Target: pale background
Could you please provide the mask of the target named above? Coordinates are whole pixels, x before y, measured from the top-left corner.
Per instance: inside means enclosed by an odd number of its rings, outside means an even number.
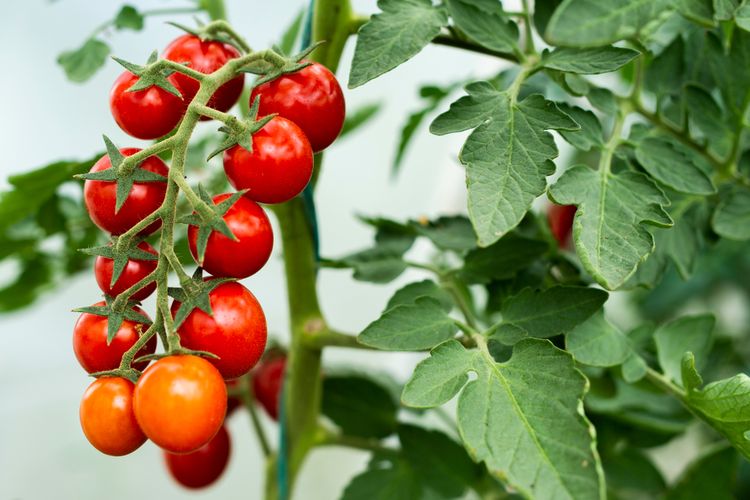
[[[0,352],[0,500],[97,499],[156,498],[259,499],[264,471],[246,413],[237,415],[229,422],[234,448],[229,468],[216,487],[194,494],[175,486],[162,465],[159,449],[149,443],[128,457],[112,458],[100,454],[87,443],[78,426],[78,402],[90,380],[75,360],[71,346],[72,327],[77,316],[70,309],[96,302],[99,293],[92,274],[82,274],[25,311],[0,317],[0,332],[3,342]],[[380,99],[388,104],[366,128],[332,147],[328,152],[317,198],[323,255],[335,257],[370,244],[372,231],[356,221],[355,214],[381,215],[402,218],[458,212],[464,210],[464,174],[455,159],[461,137],[433,137],[423,130],[415,140],[397,182],[391,182],[390,169],[399,130],[408,112],[417,108],[416,89],[421,83],[448,83],[476,72],[489,74],[503,63],[451,49],[430,47],[410,63],[360,89],[345,92],[350,110]],[[62,158],[84,158],[101,149],[102,132],[121,145],[138,143],[123,134],[112,119],[106,102],[110,85],[122,69],[113,62],[84,85],[70,84],[54,61],[59,52],[79,46],[93,28],[116,13],[121,1],[29,0],[4,3],[0,45],[4,74],[0,81],[0,95],[4,96],[0,188],[7,188],[6,176]],[[390,286],[375,286],[352,281],[347,271],[322,271],[319,279],[323,308],[333,326],[356,333],[379,313],[394,289],[420,275],[405,275]],[[299,482],[296,499],[336,499],[350,477],[365,466],[366,454],[338,449],[325,449],[310,456]],[[306,0],[263,1],[227,0],[228,17],[256,48],[274,43]],[[285,340],[287,322],[283,275],[278,250],[263,270],[245,282],[263,304],[272,331]],[[118,32],[109,37],[113,53],[128,60],[143,61],[153,49],[164,47],[179,31],[163,24],[164,18],[151,18],[142,33]],[[368,363],[404,378],[415,362],[411,355],[367,354],[338,351],[326,355],[326,364]],[[140,9],[188,5],[188,1],[130,1]],[[340,78],[346,83],[353,49],[351,42],[342,59]],[[375,2],[355,1],[355,7],[361,14],[373,11]],[[9,278],[10,269],[0,265],[0,283]],[[189,15],[174,19],[189,25]],[[267,422],[270,433],[276,428]]]

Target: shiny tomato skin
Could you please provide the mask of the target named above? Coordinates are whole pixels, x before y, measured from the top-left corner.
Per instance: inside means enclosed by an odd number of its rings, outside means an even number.
[[[286,365],[286,356],[279,356],[267,360],[260,363],[257,368],[252,374],[252,382],[253,392],[256,399],[273,420],[278,420],[280,400],[284,381],[284,377]]]
[[[273,232],[268,217],[263,209],[255,202],[243,196],[239,198],[223,217],[229,228],[239,240],[235,241],[215,231],[209,236],[203,262],[198,262],[197,244],[198,228],[192,225],[188,227],[188,240],[190,250],[195,260],[210,274],[217,277],[230,277],[241,279],[251,276],[261,269],[269,259],[273,246]],[[213,202],[217,205],[232,195],[224,193],[214,197]]]
[[[179,122],[186,111],[186,102],[181,98],[157,86],[131,92],[129,89],[138,81],[138,77],[126,70],[116,80],[110,92],[110,109],[116,122],[124,132],[135,138],[147,140],[160,138],[172,131]],[[180,90],[175,80],[176,74],[169,77],[172,84]]]
[[[137,449],[146,441],[146,437],[138,425],[133,412],[133,398],[134,386],[132,382],[123,378],[115,377],[101,377],[92,382],[85,392],[80,405],[79,416],[82,429],[89,442],[99,451],[108,455],[117,456],[127,455]]]
[[[324,66],[318,63],[314,63],[297,72],[283,75],[270,82],[265,83],[255,88],[250,97],[251,104],[259,94],[261,98],[259,112],[261,116],[275,113],[296,123],[306,135],[315,153],[321,151],[330,145],[338,136],[343,126],[345,115],[345,102],[343,92],[334,74]]]
[[[97,256],[94,265],[95,277],[100,289],[107,295],[114,298],[147,276],[155,270],[157,266],[157,260],[143,260],[129,259],[124,269],[115,283],[114,286],[110,286],[113,273],[114,263],[113,259],[101,256]],[[142,301],[153,293],[156,287],[156,283],[152,282],[132,295],[130,300]],[[157,255],[156,250],[145,241],[138,244],[138,248],[154,255]]]
[[[223,42],[207,40],[202,42],[196,35],[186,34],[172,41],[164,50],[163,58],[181,63],[188,62],[190,68],[205,74],[211,73],[219,69],[232,59],[240,57],[240,52],[234,47]],[[208,102],[208,106],[221,111],[227,111],[237,102],[242,92],[244,84],[244,74],[241,74],[223,85],[212,95]],[[174,73],[174,78],[185,100],[189,103],[199,90],[199,82],[191,77],[182,74]],[[205,121],[210,118],[202,117]]]
[[[238,190],[247,189],[246,197],[261,203],[283,203],[298,195],[309,182],[313,169],[313,152],[307,137],[295,123],[277,115],[252,137],[253,146],[252,153],[238,144],[224,152],[224,169],[231,184]]]
[[[73,345],[75,355],[82,367],[89,373],[117,369],[120,364],[122,355],[136,343],[139,338],[138,326],[144,332],[148,326],[125,319],[122,323],[111,343],[107,346],[107,339],[108,317],[89,313],[82,313],[74,326]],[[157,336],[153,336],[137,354],[136,358],[156,352]],[[133,363],[134,369],[143,370],[149,362]],[[148,318],[145,312],[137,306],[134,310]],[[103,306],[105,302],[97,302],[94,306]]]
[[[126,200],[119,211],[115,212],[117,187],[115,182],[109,181],[86,180],[84,184],[84,199],[87,210],[93,222],[102,229],[115,235],[122,234],[159,208],[165,197],[167,186],[167,182],[136,182],[131,189]],[[168,173],[168,169],[165,163],[158,157],[152,156],[143,161],[139,167],[166,177]],[[98,172],[111,168],[111,163],[108,155],[104,155],[92,167],[90,172]],[[157,230],[161,226],[161,221],[157,220],[142,231],[141,234],[149,234]],[[119,151],[125,156],[130,156],[141,150],[137,148],[124,148]]]
[[[134,412],[139,425],[147,437],[163,449],[175,453],[188,453],[196,450],[211,440],[219,430],[225,418],[227,399],[226,385],[219,372],[205,359],[190,355],[176,355],[160,359],[147,368],[136,384],[134,396]]]
[[[197,308],[193,309],[178,329],[182,346],[194,350],[206,351],[217,355],[219,359],[207,358],[219,371],[226,380],[242,376],[254,367],[264,352],[267,338],[267,326],[265,316],[260,304],[252,293],[239,282],[227,282],[216,287],[209,294],[212,316]],[[171,308],[174,317],[180,306],[180,302],[174,301]]]
[[[164,458],[168,469],[173,478],[181,485],[190,489],[198,489],[206,487],[218,480],[224,471],[228,463],[231,450],[231,443],[229,434],[223,425],[218,432],[209,442],[193,452],[185,454],[176,454],[164,451]]]
[[[553,236],[560,247],[565,247],[569,246],[571,238],[573,222],[577,208],[575,205],[560,205],[554,204],[549,207],[547,214],[549,225]]]

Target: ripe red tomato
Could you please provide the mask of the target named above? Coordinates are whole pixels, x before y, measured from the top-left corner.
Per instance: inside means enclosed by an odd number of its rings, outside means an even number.
[[[262,362],[259,365],[252,375],[252,384],[255,397],[271,418],[278,420],[280,401],[286,364],[286,356],[278,356]]]
[[[266,318],[260,304],[251,292],[241,284],[234,282],[228,282],[215,287],[209,294],[213,317],[197,308],[190,313],[180,326],[178,332],[180,336],[181,345],[189,349],[207,351],[219,356],[219,359],[208,359],[219,371],[225,379],[237,378],[248,372],[260,359],[264,351],[267,338]],[[173,316],[180,307],[180,302],[174,301],[171,308]]]
[[[205,359],[190,355],[180,355],[162,358],[147,368],[136,384],[134,395],[134,410],[137,421],[146,436],[163,449],[175,453],[188,453],[196,450],[211,440],[222,425],[225,417],[227,397],[226,385],[218,370]]]
[[[79,414],[82,429],[89,442],[102,453],[114,456],[120,456],[128,454],[136,450],[146,441],[146,437],[138,425],[133,412],[133,400],[134,386],[132,382],[123,378],[115,377],[101,377],[92,382],[85,392],[80,405]]]
[[[237,144],[224,152],[224,169],[231,184],[238,190],[247,189],[246,197],[262,203],[282,203],[298,195],[305,187],[311,178],[313,167],[313,154],[309,141],[300,128],[290,120],[277,116],[252,136],[253,148],[251,152]]]
[[[73,337],[73,346],[76,357],[83,368],[89,373],[117,369],[120,364],[122,355],[136,343],[140,336],[139,329],[145,332],[147,325],[128,320],[124,320],[111,343],[107,346],[108,317],[89,313],[82,313],[74,326]],[[153,336],[137,354],[136,357],[155,353],[157,343],[156,336]],[[133,363],[134,369],[143,370],[149,362]],[[134,310],[148,318],[145,311],[135,306]],[[103,306],[105,302],[97,302],[94,306]]]
[[[141,139],[156,139],[168,134],[180,121],[186,110],[186,101],[157,86],[131,92],[129,89],[138,81],[138,77],[129,71],[125,71],[116,80],[110,92],[110,109],[115,120],[122,130],[134,137]],[[179,88],[173,75],[169,77],[172,84]]]
[[[157,260],[143,260],[129,259],[124,269],[115,283],[114,286],[110,286],[113,273],[114,263],[113,259],[101,256],[97,256],[94,267],[96,280],[101,290],[106,294],[114,298],[153,272],[157,266]],[[132,295],[131,300],[139,301],[143,300],[152,294],[156,287],[156,283],[153,282]],[[146,241],[139,243],[138,248],[154,255],[157,255],[156,250],[150,245]]]
[[[574,218],[577,209],[575,205],[560,205],[554,204],[549,207],[547,214],[548,220],[553,237],[556,239],[560,247],[564,247],[569,246]]]
[[[203,263],[198,262],[197,242],[198,228],[192,225],[188,227],[188,236],[189,248],[195,260],[211,275],[219,277],[233,277],[239,279],[245,278],[255,273],[262,268],[269,259],[273,246],[273,234],[270,222],[264,210],[256,202],[241,196],[223,217],[228,227],[239,240],[234,241],[226,236],[215,231],[209,236]],[[213,202],[217,205],[232,195],[221,194],[213,197]]]
[[[223,473],[228,462],[231,448],[230,436],[223,424],[212,440],[195,451],[187,454],[176,454],[164,451],[164,456],[167,467],[173,477],[178,483],[187,488],[196,489],[203,488],[215,482]]]
[[[86,180],[84,186],[84,199],[87,210],[93,222],[102,229],[116,235],[122,234],[160,207],[165,197],[167,186],[166,182],[135,182],[126,200],[119,210],[115,213],[117,187],[115,182],[109,181]],[[141,162],[140,168],[165,176],[168,176],[168,168],[162,160],[154,155]],[[89,172],[97,172],[110,169],[111,163],[108,155],[104,155],[93,166]],[[157,230],[162,222],[158,220],[146,228],[141,234],[149,234]],[[124,148],[119,151],[125,156],[130,156],[141,150],[137,148]]]
[[[165,50],[162,56],[166,59],[181,63],[188,62],[191,69],[207,74],[211,73],[219,69],[232,59],[240,57],[240,52],[234,47],[223,42],[207,40],[203,41],[195,35],[187,34],[172,41]],[[241,74],[223,85],[212,95],[207,104],[208,106],[221,111],[227,111],[237,102],[242,92],[244,84],[244,74]],[[173,76],[185,100],[189,103],[198,91],[200,85],[198,81],[183,74],[175,73]]]
[[[321,64],[315,63],[297,72],[283,75],[272,81],[263,84],[254,89],[250,98],[250,104],[259,94],[261,98],[259,112],[261,116],[275,113],[296,123],[307,136],[314,152],[321,151],[330,145],[338,136],[343,126],[345,115],[345,104],[343,92],[334,74]]]

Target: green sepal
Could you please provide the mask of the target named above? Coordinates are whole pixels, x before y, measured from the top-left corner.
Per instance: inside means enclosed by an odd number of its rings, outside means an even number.
[[[73,309],[74,312],[87,313],[106,317],[108,318],[107,335],[107,346],[112,342],[124,320],[129,320],[140,324],[151,325],[152,321],[147,317],[134,309],[138,302],[133,301],[129,301],[121,308],[114,309],[114,299],[105,295],[105,306],[90,306]]]
[[[111,164],[111,167],[106,170],[77,175],[77,179],[117,182],[115,214],[117,213],[125,202],[135,182],[164,182],[168,179],[161,175],[141,168],[137,166],[129,172],[119,172],[119,167],[125,159],[119,150],[105,134],[103,137]]]
[[[258,119],[257,118],[260,102],[260,96],[256,96],[249,110],[248,119],[234,122],[230,125],[224,125],[219,128],[219,132],[225,133],[224,139],[218,148],[209,154],[206,160],[207,162],[217,155],[238,144],[249,152],[252,152],[253,146],[252,135],[264,127],[268,122],[274,118],[277,114],[271,114]]]
[[[200,276],[202,272],[198,267],[197,275],[192,278],[189,283],[183,284],[183,288],[168,288],[168,294],[176,301],[180,302],[180,306],[177,311],[174,317],[174,326],[176,330],[192,311],[197,308],[212,317],[213,313],[210,303],[210,293],[217,287],[225,283],[235,281],[233,278],[214,278],[205,282]]]
[[[79,251],[91,256],[99,256],[110,259],[114,261],[112,278],[109,287],[113,287],[124,270],[129,260],[158,260],[158,255],[143,250],[138,247],[142,239],[135,241],[131,240],[131,244],[127,247],[123,249],[118,249],[117,244],[118,240],[118,236],[113,236],[109,244],[100,246],[79,249]]]
[[[280,50],[272,49],[277,55],[285,59],[286,63],[281,67],[273,67],[269,68],[268,64],[264,63],[244,68],[240,71],[255,74],[264,74],[260,78],[256,80],[253,86],[255,88],[263,84],[274,80],[282,75],[294,73],[312,64],[312,62],[300,62],[324,42],[320,41],[311,45],[300,52],[287,59]]]
[[[148,362],[149,361],[158,360],[167,357],[179,355],[190,355],[208,358],[211,359],[219,359],[221,358],[217,355],[208,351],[194,350],[181,347],[165,353],[157,353],[145,355],[134,359],[134,363]]]
[[[213,210],[213,218],[206,220],[198,214],[194,213],[181,217],[177,222],[195,226],[198,228],[197,246],[198,258],[198,263],[202,264],[205,256],[205,252],[209,237],[212,231],[216,231],[237,242],[237,238],[232,232],[222,217],[247,190],[238,191],[234,193],[228,198],[215,206],[209,195],[201,184],[198,187],[198,196]]]
[[[109,370],[92,373],[88,375],[95,378],[110,377],[115,377],[124,378],[130,381],[135,384],[138,380],[140,378],[141,372],[134,368],[124,369],[117,368],[113,370]]]
[[[238,48],[236,42],[229,37],[211,31],[207,31],[206,28],[211,26],[207,26],[197,17],[193,17],[198,27],[197,29],[191,28],[179,23],[173,22],[168,22],[166,23],[198,38],[202,41],[215,41],[228,44]]]
[[[133,92],[147,89],[152,86],[156,86],[179,98],[182,98],[182,94],[167,78],[175,72],[172,68],[166,68],[159,64],[157,51],[153,51],[150,55],[145,65],[138,65],[114,56],[111,58],[128,70],[139,78],[126,92]],[[187,63],[180,63],[187,66]]]

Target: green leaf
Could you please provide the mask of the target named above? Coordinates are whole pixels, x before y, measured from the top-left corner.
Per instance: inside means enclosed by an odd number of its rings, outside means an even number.
[[[80,83],[84,82],[91,78],[105,63],[110,52],[109,46],[105,43],[93,38],[86,41],[83,46],[75,50],[62,52],[58,57],[57,62],[64,70],[68,79],[73,82]]]
[[[681,361],[681,373],[683,385],[687,391],[692,391],[699,388],[703,385],[703,380],[696,368],[695,363],[695,355],[691,352],[685,352]]]
[[[664,135],[650,135],[638,143],[635,153],[639,162],[650,175],[659,182],[681,193],[704,195],[716,194],[716,189],[711,180],[709,174],[712,170],[711,166],[706,159],[688,147]]]
[[[493,0],[447,0],[448,11],[456,26],[470,38],[486,48],[500,52],[514,52],[517,48],[517,43],[519,34],[517,25],[509,20],[503,11],[501,3]]]
[[[461,278],[470,284],[477,283],[486,283],[494,280],[511,278],[517,273],[527,267],[546,252],[549,244],[539,240],[521,237],[514,235],[508,235],[489,247],[475,249],[468,252],[464,260],[464,265],[460,273]]]
[[[462,252],[476,248],[476,235],[469,220],[463,216],[444,216],[434,220],[416,221],[411,224],[418,235],[428,238],[436,247],[442,250],[449,250],[458,252]]]
[[[742,241],[750,239],[750,188],[735,185],[729,189],[727,193],[723,195],[712,217],[712,227],[716,233],[725,238]]]
[[[450,312],[453,307],[453,302],[449,293],[441,288],[433,280],[427,279],[422,281],[411,283],[397,290],[388,302],[385,310],[390,310],[397,306],[414,304],[417,299],[421,297],[429,297],[438,301],[446,312]]]
[[[449,340],[434,348],[431,352],[429,357],[418,364],[412,376],[404,387],[401,399],[405,405],[417,408],[429,408],[439,406],[451,400],[468,381],[467,372],[471,370],[473,365],[473,354],[465,349],[461,343],[456,340]]]
[[[33,303],[42,291],[50,285],[54,277],[51,258],[38,252],[20,260],[20,269],[14,280],[0,287],[0,312],[8,312],[21,309]]]
[[[476,127],[466,141],[458,158],[467,168],[467,182],[469,215],[478,237],[480,246],[489,246],[515,227],[520,222],[532,203],[546,188],[546,177],[554,172],[553,160],[558,154],[552,135],[545,130],[576,130],[580,127],[552,102],[537,94],[531,95],[519,103],[506,92],[497,91],[489,82],[476,82],[466,86],[467,95],[452,104],[449,110],[436,118],[431,127],[432,132],[439,135],[461,131]]]
[[[644,85],[645,88],[657,94],[661,99],[665,95],[678,94],[685,80],[685,44],[683,38],[678,36],[659,54],[653,58],[646,68],[645,72]]]
[[[410,464],[403,459],[378,461],[370,466],[366,471],[354,477],[347,486],[342,495],[341,500],[429,500],[424,494],[422,482]]]
[[[545,39],[553,45],[560,45],[578,47],[596,47],[610,44],[616,41],[636,36],[643,27],[659,18],[660,14],[670,7],[671,0],[565,0],[555,12],[547,27]]]
[[[284,32],[278,45],[279,49],[285,54],[291,54],[294,49],[295,43],[298,38],[305,15],[305,9],[299,11],[287,28]]]
[[[685,100],[690,123],[691,129],[700,131],[707,140],[708,147],[717,153],[720,157],[724,157],[730,153],[734,132],[730,127],[723,111],[708,91],[702,87],[695,85],[687,85],[684,90]]]
[[[378,6],[383,12],[375,15],[359,31],[349,81],[349,88],[355,88],[393,69],[418,53],[435,37],[440,33],[441,28],[447,24],[447,17],[444,9],[433,5],[430,0],[378,0]]]
[[[634,354],[627,338],[621,331],[610,323],[605,317],[602,310],[568,332],[566,336],[566,350],[571,353],[578,362],[593,366],[609,367],[619,365],[626,361],[629,357]]]
[[[551,52],[547,51],[543,53],[541,63],[544,67],[561,71],[579,74],[597,74],[615,71],[640,55],[637,51],[618,47],[609,46],[593,48],[576,48],[566,47],[558,48]]]
[[[750,442],[748,438],[750,431],[750,377],[742,373],[729,378],[708,384],[703,389],[690,391],[686,397],[686,401],[692,410],[697,413],[716,430],[727,438],[744,457],[750,459]]]
[[[716,19],[722,21],[731,20],[734,16],[735,12],[738,8],[739,0],[713,0],[713,5],[715,14],[714,15]]]
[[[659,363],[665,374],[677,383],[682,384],[682,359],[685,352],[692,352],[695,357],[697,366],[699,370],[706,364],[713,342],[712,332],[716,321],[712,315],[702,315],[700,316],[689,316],[680,318],[665,325],[658,329],[655,336]]]
[[[736,500],[735,487],[739,462],[737,453],[733,448],[723,445],[715,446],[704,452],[685,469],[676,482],[666,494],[666,500],[702,500],[706,499],[717,500]]]
[[[746,104],[750,90],[746,83],[750,78],[750,33],[743,30],[735,30],[731,39],[731,45],[727,51],[722,42],[715,36],[707,36],[709,54],[708,61],[711,73],[721,93],[725,106],[738,123],[742,123],[747,108]]]
[[[350,112],[348,112],[340,134],[339,139],[356,131],[368,122],[378,114],[382,107],[381,103],[368,103]]]
[[[609,295],[605,292],[596,288],[568,286],[555,286],[544,290],[523,289],[519,294],[507,298],[502,305],[502,322],[495,330],[492,336],[502,340],[504,336],[517,337],[518,333],[522,332],[531,337],[542,338],[552,337],[569,331],[585,321],[601,308]]]
[[[144,25],[144,17],[136,8],[130,5],[124,5],[114,19],[114,25],[116,29],[128,29],[136,31],[140,31]]]
[[[665,481],[660,472],[645,453],[636,448],[630,446],[612,453],[602,456],[602,462],[606,477],[608,490],[610,494],[609,498],[619,499],[660,498],[666,487]]]
[[[747,0],[743,0],[742,4],[738,8],[735,13],[735,21],[737,25],[743,30],[750,31],[750,4]]]
[[[336,424],[344,434],[362,437],[383,438],[395,432],[397,425],[397,406],[389,391],[368,377],[356,376],[326,376],[323,382],[322,404],[321,408],[324,415]]]
[[[713,7],[713,0],[676,0],[674,3],[675,8],[685,17],[690,20],[707,27],[711,27],[715,26]]]
[[[457,328],[453,320],[448,316],[440,302],[430,297],[417,298],[412,304],[403,304],[386,310],[380,318],[368,325],[358,337],[359,343],[384,350],[398,350],[405,351],[429,349],[446,340],[450,339],[455,335]]]
[[[574,131],[569,131],[561,130],[560,133],[564,139],[577,149],[584,151],[588,151],[594,148],[599,148],[603,146],[603,134],[601,125],[597,117],[593,112],[574,106],[563,103],[557,103],[560,110],[569,116],[581,126],[580,130]]]
[[[444,498],[462,498],[467,489],[478,479],[478,468],[465,451],[463,447],[441,432],[433,430],[427,430],[411,425],[399,425],[398,434],[404,456],[425,485],[427,485]]]
[[[566,205],[574,204],[578,206],[573,229],[577,253],[587,271],[606,289],[613,290],[622,285],[635,271],[637,266],[654,248],[653,237],[642,224],[648,224],[664,227],[672,226],[672,220],[662,207],[670,202],[662,191],[645,176],[639,173],[626,171],[619,173],[592,170],[586,166],[576,166],[566,171],[548,193],[555,203]]]

